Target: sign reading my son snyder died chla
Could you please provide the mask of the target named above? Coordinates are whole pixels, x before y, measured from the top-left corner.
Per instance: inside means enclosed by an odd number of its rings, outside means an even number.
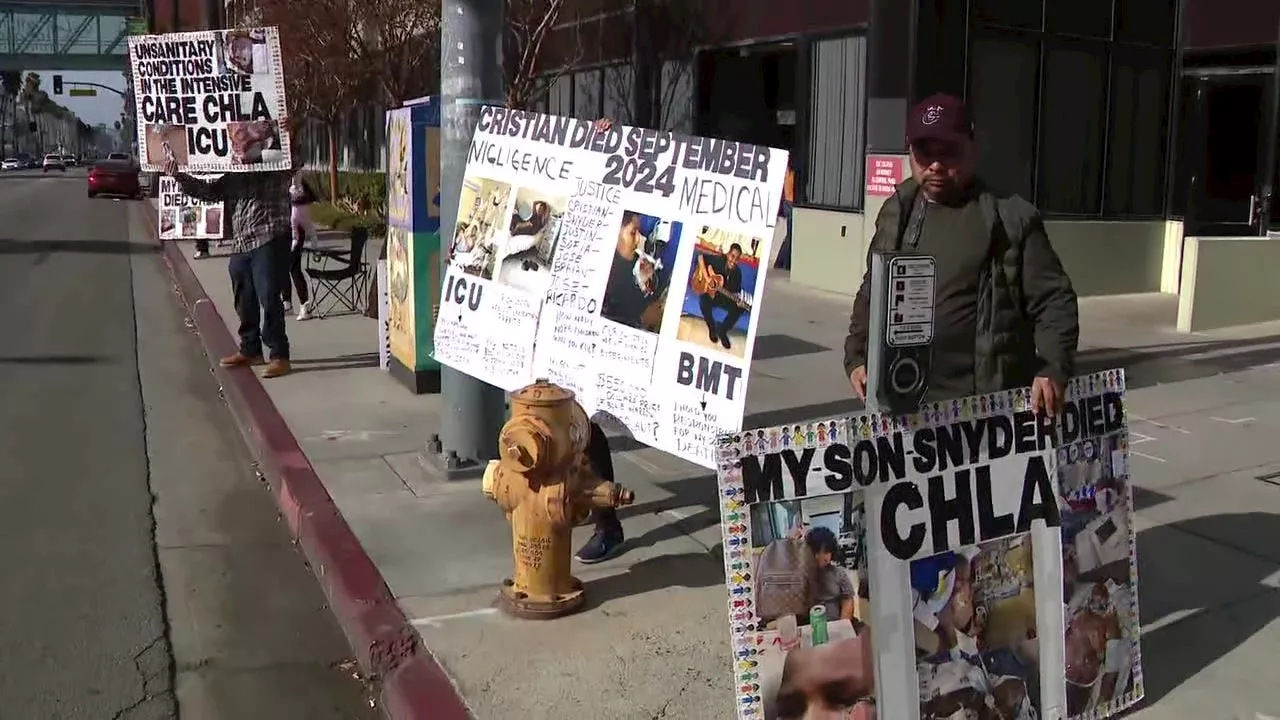
[[[873,414],[750,430],[722,437],[717,448],[737,716],[740,720],[778,720],[811,716],[891,719],[996,718],[1003,720],[1102,720],[1135,705],[1143,695],[1135,545],[1122,370],[1077,377],[1068,384],[1065,411],[1054,421],[1032,414],[1028,388],[926,405],[916,414],[897,417]]]
[[[274,27],[181,33],[129,37],[129,51],[138,115],[138,144],[142,170],[160,171],[170,158],[189,172],[253,172],[290,169],[291,160],[286,103],[278,32]]]

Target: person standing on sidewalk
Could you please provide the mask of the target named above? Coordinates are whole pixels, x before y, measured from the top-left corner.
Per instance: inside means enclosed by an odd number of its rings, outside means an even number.
[[[263,363],[263,345],[271,353],[263,378],[275,378],[291,372],[290,353],[280,286],[289,258],[291,226],[291,208],[289,199],[290,171],[273,171],[253,173],[228,173],[212,180],[202,180],[180,172],[176,161],[169,160],[164,172],[177,180],[185,194],[202,201],[224,203],[232,242],[229,269],[235,308],[239,321],[239,351],[220,360],[222,367],[246,367]]]
[[[998,194],[975,177],[977,154],[971,116],[963,101],[941,93],[926,99],[910,111],[907,128],[912,177],[899,184],[878,215],[868,255],[868,270],[855,297],[845,347],[844,369],[858,397],[865,400],[871,252],[896,250],[915,251],[934,256],[937,270],[931,367],[925,399],[934,402],[1031,385],[1033,411],[1055,416],[1063,404],[1065,383],[1074,373],[1079,334],[1077,298],[1070,280],[1049,241],[1037,209],[1023,198]]]
[[[299,170],[293,176],[289,189],[292,208],[291,217],[291,246],[288,267],[288,277],[283,280],[282,295],[286,313],[291,309],[292,301],[291,282],[299,301],[297,319],[301,321],[310,319],[310,297],[307,279],[303,270],[303,259],[306,242],[314,240],[315,230],[309,216],[309,205],[316,202],[318,198]]]

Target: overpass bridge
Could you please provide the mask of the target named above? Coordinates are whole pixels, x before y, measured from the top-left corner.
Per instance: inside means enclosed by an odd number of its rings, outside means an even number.
[[[0,70],[60,70],[71,71],[124,70],[128,61],[127,36],[147,32],[141,0],[0,0]]]

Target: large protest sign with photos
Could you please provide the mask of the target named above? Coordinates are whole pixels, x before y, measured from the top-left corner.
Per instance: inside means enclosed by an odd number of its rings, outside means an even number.
[[[740,428],[759,308],[787,163],[787,152],[772,148],[617,125],[604,131],[591,121],[485,107],[472,140],[435,337],[437,360],[509,391],[543,376],[574,391],[588,414],[609,416],[624,425],[637,440],[710,468],[716,466],[712,450],[717,434]]]
[[[221,239],[224,232],[224,208],[222,203],[205,202],[184,194],[175,178],[160,176],[158,215],[159,236],[161,240],[194,239]],[[196,176],[208,180],[215,179],[217,175]]]
[[[1015,720],[1112,717],[1143,697],[1137,602],[1137,573],[1122,370],[1073,379],[1064,413],[1056,421],[1037,419],[1030,411],[1029,391],[1010,391],[930,405],[910,417],[864,415],[725,434],[717,445],[737,716],[754,720],[799,717],[813,707],[867,718],[872,703],[879,717],[909,720],[961,717],[997,717]]]
[[[142,170],[159,171],[170,158],[190,172],[253,172],[291,168],[291,151],[279,40],[276,28],[253,28],[138,36],[129,38],[129,51],[138,115],[138,145]]]

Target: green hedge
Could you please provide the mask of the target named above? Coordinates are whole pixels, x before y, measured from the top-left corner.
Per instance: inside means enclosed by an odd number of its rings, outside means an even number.
[[[386,221],[386,175],[380,172],[339,172],[337,180],[338,199],[336,204],[328,202],[329,194],[329,175],[327,171],[308,171],[305,179],[323,200],[310,208],[311,218],[317,225],[330,227],[340,230],[347,230],[358,225],[365,225],[373,235],[385,235]]]

